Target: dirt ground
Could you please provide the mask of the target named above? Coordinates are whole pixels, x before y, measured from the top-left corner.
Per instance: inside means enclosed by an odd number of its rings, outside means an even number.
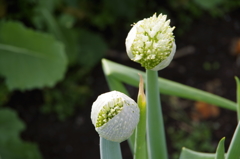
[[[181,83],[204,90],[208,91],[234,101],[236,101],[236,86],[234,76],[240,77],[240,19],[240,12],[225,16],[223,19],[206,17],[205,19],[196,20],[190,30],[180,37],[176,37],[176,42],[178,50],[175,58],[169,67],[159,72],[159,76]],[[91,77],[93,81],[92,88],[95,89],[94,94],[88,101],[86,106],[77,109],[75,115],[63,122],[59,121],[55,115],[48,115],[42,114],[39,110],[40,105],[38,103],[42,103],[41,90],[36,90],[24,93],[18,92],[14,93],[9,104],[13,108],[19,112],[20,117],[24,120],[27,125],[27,129],[22,134],[23,139],[37,143],[45,159],[99,159],[99,138],[90,120],[90,115],[91,105],[98,95],[108,91],[108,88],[102,70],[100,62],[95,68]],[[214,134],[217,142],[223,136],[227,137],[226,143],[229,143],[236,125],[236,112],[220,109],[220,113],[213,119],[206,119],[219,121],[220,126]],[[112,60],[126,65],[141,69],[137,64],[133,64],[130,60],[122,60],[114,57],[106,56]],[[124,159],[128,159],[133,158],[125,141],[122,145]],[[167,106],[163,105],[163,112],[167,117],[168,110]],[[174,123],[171,119],[167,125]],[[171,147],[171,142],[168,146]],[[185,109],[190,111],[192,109]]]

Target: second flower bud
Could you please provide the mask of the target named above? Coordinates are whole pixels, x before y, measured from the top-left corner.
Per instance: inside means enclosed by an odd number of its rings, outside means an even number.
[[[94,123],[95,128],[99,135],[99,136],[111,141],[117,142],[121,142],[129,138],[132,134],[138,123],[139,119],[139,110],[138,106],[135,101],[126,95],[120,92],[116,91],[112,91],[112,92],[105,93],[99,96],[92,106],[91,117],[93,125]]]

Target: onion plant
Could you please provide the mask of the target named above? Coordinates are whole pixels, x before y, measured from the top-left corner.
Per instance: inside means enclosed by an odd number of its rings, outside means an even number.
[[[240,82],[236,76],[237,90],[237,103],[213,94],[158,77],[158,71],[163,69],[169,65],[172,60],[176,50],[176,46],[173,33],[174,27],[170,27],[170,22],[165,15],[159,14],[158,17],[155,13],[152,17],[141,20],[134,25],[128,34],[126,40],[126,50],[129,58],[135,62],[139,63],[146,69],[145,73],[141,71],[118,64],[105,59],[102,60],[103,69],[110,88],[113,91],[100,95],[93,104],[91,115],[92,122],[100,137],[100,153],[101,159],[122,159],[120,144],[121,142],[127,139],[135,159],[168,159],[168,154],[160,96],[160,93],[177,96],[198,101],[203,101],[207,103],[213,104],[223,108],[229,109],[237,112],[238,122],[240,119]],[[211,153],[197,152],[183,147],[182,151],[180,154],[180,159],[236,159],[240,158],[240,152],[238,149],[240,146],[240,124],[238,123],[228,150],[225,152],[224,142],[225,138],[221,139],[216,149],[216,152]],[[135,86],[139,86],[139,91],[137,103],[127,95],[129,95],[123,83]],[[144,94],[144,80],[146,87],[146,91]],[[139,81],[140,74],[140,83]]]

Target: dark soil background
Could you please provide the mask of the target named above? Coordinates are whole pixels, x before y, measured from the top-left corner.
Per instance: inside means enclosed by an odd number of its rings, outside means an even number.
[[[194,21],[189,30],[185,32],[183,36],[176,37],[177,50],[176,57],[172,62],[169,67],[159,72],[160,76],[177,82],[208,91],[234,101],[236,101],[236,86],[234,76],[240,77],[240,64],[239,60],[240,56],[240,11],[238,10],[230,15],[226,15],[222,18],[212,18],[208,16],[204,16],[200,19]],[[92,102],[96,99],[99,94],[109,91],[102,69],[100,62],[94,69],[90,78],[94,92],[92,96],[88,101],[85,107],[77,108],[75,115],[63,121],[59,121],[55,114],[44,114],[40,112],[39,108],[42,102],[42,95],[40,90],[36,90],[27,92],[14,92],[8,105],[18,111],[20,117],[27,124],[27,128],[22,134],[22,138],[28,141],[37,143],[43,155],[44,159],[99,159],[99,138],[90,120],[90,113]],[[219,128],[213,132],[213,142],[217,143],[222,137],[226,136],[226,147],[228,145],[237,123],[236,114],[235,112],[223,109],[220,109],[220,113],[216,118],[205,119],[205,121],[219,121]],[[162,102],[167,127],[172,126],[176,126],[177,121],[169,117],[168,114],[171,109],[169,103]],[[105,58],[130,66],[144,70],[139,65],[123,58],[118,58],[108,54]],[[132,157],[126,142],[122,143],[123,159],[131,159]],[[170,154],[175,151],[172,147],[173,142],[168,142]],[[136,89],[129,87],[131,93],[136,99]],[[187,107],[186,110],[190,118],[192,107]],[[116,50],[124,57],[125,55],[120,53],[125,50]],[[167,140],[170,141],[170,135]],[[124,40],[121,42],[124,44]]]

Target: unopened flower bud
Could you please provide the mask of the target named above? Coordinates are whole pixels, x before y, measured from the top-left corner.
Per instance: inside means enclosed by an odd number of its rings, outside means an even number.
[[[139,63],[147,69],[154,70],[160,70],[164,68],[169,65],[172,60],[176,50],[176,47],[173,33],[174,27],[169,26],[170,20],[166,20],[166,15],[161,14],[157,17],[155,13],[151,18],[144,19],[140,21],[135,24],[130,31],[126,39],[126,49],[127,53],[131,60]]]
[[[108,140],[116,142],[121,142],[129,138],[132,134],[138,123],[139,119],[139,110],[138,106],[135,101],[126,95],[120,92],[116,91],[110,91],[112,92],[105,93],[99,96],[92,106],[91,117],[92,122],[100,136]]]

